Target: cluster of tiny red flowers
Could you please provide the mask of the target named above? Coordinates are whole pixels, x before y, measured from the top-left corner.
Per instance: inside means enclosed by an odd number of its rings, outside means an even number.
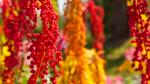
[[[4,71],[4,72],[8,72],[7,73],[3,75],[3,79],[6,84],[5,80],[13,78],[13,74],[9,74],[14,72],[13,71],[14,69],[16,69],[14,68],[18,66],[20,62],[19,61],[20,59],[18,53],[20,50],[22,44],[22,40],[24,33],[23,34],[24,30],[22,26],[21,27],[21,23],[20,20],[22,19],[18,17],[20,16],[19,13],[20,9],[19,8],[19,4],[17,0],[16,1],[12,0],[3,0],[2,9],[2,15],[4,27],[4,31],[7,39],[7,41],[5,45],[8,46],[9,50],[10,54],[11,52],[10,56],[6,57],[5,60],[5,67],[6,67]],[[12,82],[13,84],[13,81]]]
[[[49,77],[53,84],[56,84],[56,75],[57,77],[59,73],[56,67],[62,59],[61,54],[56,47],[56,45],[57,39],[59,35],[58,31],[59,29],[57,21],[58,21],[58,15],[56,14],[52,5],[52,0],[23,0],[21,1],[22,5],[23,15],[27,17],[23,17],[27,20],[25,20],[26,24],[29,24],[26,26],[27,30],[28,31],[26,31],[28,39],[31,41],[31,47],[30,45],[29,51],[31,52],[29,56],[28,55],[28,59],[31,59],[31,65],[30,63],[31,73],[32,73],[29,79],[28,84],[36,84],[38,78],[39,76],[42,80],[42,84],[47,84],[47,80],[45,79],[45,75],[48,75],[50,71],[49,70],[49,66],[54,73],[54,77]],[[38,33],[34,33],[34,29],[37,27],[37,11],[40,11],[40,15],[42,22],[42,32]]]
[[[150,51],[150,45],[149,32],[148,25],[149,27],[150,18],[149,16],[150,14],[148,10],[147,1],[145,0],[130,0],[132,1],[128,6],[129,23],[129,25],[131,32],[131,36],[135,37],[135,40],[131,41],[136,44],[136,51],[134,53],[133,63],[132,67],[136,68],[135,69],[135,70],[143,72],[142,73],[142,79],[141,83],[144,84],[148,84],[148,80],[150,80],[150,69],[149,64],[150,66],[150,60],[148,52]],[[145,16],[146,20],[142,18],[144,17],[141,16]]]
[[[17,1],[9,0],[5,0],[3,3],[2,10],[3,18],[4,28],[5,34],[7,38],[7,40],[6,44],[9,48],[9,52],[11,53],[11,56],[8,56],[5,61],[7,61],[4,63],[6,63],[5,65],[9,67],[10,68],[11,68],[15,67],[17,63],[16,64],[17,60],[16,59],[18,55],[18,53],[20,49],[22,41],[23,33],[22,34],[23,30],[24,29],[20,28],[21,23],[20,25],[19,20],[19,15],[18,13],[19,9],[19,5]],[[11,63],[9,61],[15,61]]]
[[[104,12],[103,7],[97,6],[95,4],[93,0],[90,0],[88,5],[88,9],[90,13],[91,19],[91,24],[92,28],[91,31],[92,29],[92,34],[94,38],[94,40],[93,44],[94,48],[96,48],[98,50],[103,50],[103,46],[105,41],[105,37],[103,31],[104,33],[103,26],[103,22]]]

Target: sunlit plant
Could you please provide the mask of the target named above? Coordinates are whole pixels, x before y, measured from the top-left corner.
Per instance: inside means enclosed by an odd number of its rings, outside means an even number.
[[[30,53],[30,54],[27,58],[31,60],[30,67],[31,71],[31,75],[28,81],[28,84],[36,84],[39,77],[42,81],[42,84],[47,84],[47,81],[45,77],[47,75],[51,75],[50,77],[50,81],[54,84],[56,84],[56,78],[59,74],[58,70],[57,69],[57,65],[59,65],[59,61],[62,61],[61,52],[59,52],[56,46],[56,42],[58,38],[59,34],[58,18],[59,18],[53,7],[52,2],[52,0],[20,0],[21,6],[23,11],[22,12],[23,18],[25,19],[24,21],[26,25],[27,31],[26,29],[26,34],[28,39],[31,43],[31,45],[29,49]],[[39,33],[35,33],[34,31],[37,26],[37,12],[38,10],[40,14],[40,18],[42,22],[42,31]],[[53,77],[50,73],[49,67],[54,74]]]
[[[148,5],[146,0],[128,0],[127,4],[128,6],[129,23],[130,30],[131,32],[131,36],[135,38],[134,39],[132,42],[133,43],[136,45],[136,49],[134,53],[133,62],[132,66],[136,71],[140,71],[141,73],[141,79],[142,77],[141,83],[144,84],[149,84],[150,82],[149,83],[150,77],[150,66],[149,68],[150,62],[150,46],[149,31],[150,31],[149,28],[150,16],[150,12],[148,10]]]

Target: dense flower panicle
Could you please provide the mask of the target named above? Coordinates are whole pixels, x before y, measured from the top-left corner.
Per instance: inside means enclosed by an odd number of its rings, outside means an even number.
[[[92,29],[91,27],[93,38],[94,36],[94,40],[93,44],[94,48],[95,48],[100,51],[104,50],[103,49],[103,47],[105,40],[104,31],[103,26],[103,22],[104,12],[103,7],[97,6],[95,4],[93,0],[90,0],[88,4],[90,4],[88,6],[89,14],[90,12],[91,23]]]
[[[29,57],[28,55],[28,59],[31,59],[31,65],[30,63],[31,73],[32,73],[29,79],[28,84],[36,84],[36,82],[39,76],[42,80],[42,84],[46,84],[47,82],[47,81],[44,76],[49,74],[49,70],[48,66],[50,66],[50,67],[54,73],[54,76],[50,78],[53,84],[56,84],[56,75],[57,77],[59,73],[56,68],[56,67],[62,59],[61,54],[56,47],[56,42],[59,35],[58,30],[59,29],[57,21],[58,21],[58,15],[56,14],[52,5],[52,0],[21,0],[22,8],[23,10],[22,14],[25,16],[25,23],[29,25],[26,26],[27,30],[28,31],[26,31],[28,39],[31,41],[31,45],[29,49],[29,50],[31,53]],[[37,27],[37,10],[41,11],[40,12],[40,16],[42,21],[42,25],[43,29],[41,33],[34,33],[34,29]]]
[[[66,39],[67,45],[68,43],[67,48],[65,54],[66,54],[66,58],[63,63],[61,68],[62,72],[62,73],[59,79],[58,80],[58,84],[90,84],[92,83],[87,83],[90,81],[86,81],[84,80],[88,80],[90,76],[86,77],[86,75],[89,75],[88,70],[90,70],[86,68],[88,68],[88,64],[86,60],[86,58],[84,52],[84,48],[86,41],[85,26],[84,24],[82,15],[83,11],[83,5],[82,5],[80,0],[67,0],[67,4],[64,16],[65,16],[64,32],[64,34],[67,38]],[[90,82],[92,82],[91,80]]]
[[[83,11],[83,7],[80,0],[76,0],[72,1],[68,0],[67,5],[64,16],[65,16],[64,32],[64,35],[67,36],[67,37],[66,41],[68,42],[68,46],[67,50],[75,52],[77,55],[75,56],[80,56],[85,45],[86,44],[85,27],[82,16],[83,14],[82,15]]]
[[[66,51],[65,52],[66,58],[63,63],[62,61],[61,73],[60,78],[59,76],[57,84],[105,84],[105,79],[104,64],[104,60],[100,58],[94,50],[89,50],[85,48],[86,40],[86,31],[83,18],[84,7],[81,1],[79,0],[68,0],[65,12],[65,19],[64,30],[64,34],[66,37],[67,47]]]
[[[13,81],[9,82],[11,83],[7,83],[6,79],[7,80],[9,80],[13,79],[13,74],[8,74],[10,73],[14,73],[14,69],[18,66],[20,62],[19,63],[20,57],[19,59],[18,53],[20,50],[22,43],[23,34],[24,30],[21,26],[22,25],[20,21],[22,19],[20,18],[19,17],[19,10],[20,12],[19,4],[17,0],[3,0],[2,9],[2,17],[4,26],[3,27],[7,40],[5,44],[7,47],[8,45],[8,50],[10,53],[10,55],[9,56],[5,58],[5,70],[3,72],[4,74],[7,70],[8,73],[4,75],[3,76],[3,80],[5,84],[13,84],[15,82]]]
[[[136,44],[136,49],[134,53],[133,63],[132,67],[136,68],[134,69],[140,71],[141,71],[142,76],[142,80],[141,83],[144,84],[149,84],[150,76],[150,71],[149,73],[150,69],[149,65],[150,63],[150,46],[149,31],[150,31],[148,27],[149,27],[150,17],[150,11],[149,13],[148,8],[147,1],[145,0],[128,0],[128,9],[129,21],[129,25],[131,32],[131,36],[135,37],[135,40],[131,41]]]
[[[38,9],[40,7],[37,3],[38,3],[41,5],[40,1],[39,3],[38,1],[39,0],[19,0],[19,4],[21,9],[23,10],[21,11],[20,12],[21,17],[19,18],[22,18],[22,23],[23,21],[22,25],[23,24],[26,31],[25,30],[25,34],[29,37],[27,38],[31,37],[31,35],[34,29],[36,28],[37,24],[37,10],[36,12],[37,9],[36,9],[38,5]]]
[[[18,1],[8,0],[4,0],[3,3],[2,10],[3,20],[4,26],[4,30],[7,40],[7,41],[5,45],[7,45],[9,47],[9,51],[11,54],[8,58],[8,60],[13,60],[15,61],[15,59],[17,59],[18,55],[18,53],[20,49],[22,44],[22,40],[24,33],[24,28],[22,26],[21,21],[20,23],[21,18],[19,18],[19,10],[20,12]],[[9,65],[13,66],[11,67],[8,68],[14,68],[12,67],[16,66],[17,63],[16,64],[14,63],[14,65],[12,65],[13,63],[7,64],[6,62],[6,66]],[[7,63],[7,58],[6,61]],[[16,62],[18,61],[16,60]]]
[[[21,46],[21,43],[23,35],[23,28],[20,28],[21,25],[19,21],[20,17],[19,19],[19,10],[20,12],[18,1],[8,0],[4,0],[2,8],[3,20],[4,24],[4,28],[5,34],[8,40],[9,41],[13,41],[11,42],[7,42],[15,45],[14,46],[15,48],[14,49],[16,52],[16,54],[19,50]]]

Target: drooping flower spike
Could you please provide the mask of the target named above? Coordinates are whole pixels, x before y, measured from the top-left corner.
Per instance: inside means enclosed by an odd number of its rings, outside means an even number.
[[[17,1],[9,0],[5,0],[3,3],[2,9],[3,21],[4,25],[4,29],[7,40],[6,44],[4,45],[7,45],[9,48],[9,50],[11,54],[12,55],[8,57],[9,60],[9,57],[11,61],[11,58],[14,58],[15,63],[14,61],[13,63],[6,63],[5,65],[10,68],[12,68],[16,66],[17,59],[16,61],[15,60],[15,58],[17,58],[19,50],[20,50],[22,39],[23,35],[22,31],[23,33],[23,29],[21,28],[20,27],[21,24],[19,24],[19,15],[18,13],[20,9],[19,10],[19,5]],[[6,61],[7,62],[7,58]],[[14,63],[14,65],[12,64]]]
[[[72,1],[71,0],[67,0],[67,5],[64,16],[65,16],[64,32],[64,35],[66,35],[68,39],[66,39],[68,42],[68,49],[66,50],[70,50],[72,51],[77,53],[75,54],[80,54],[82,53],[82,49],[85,45],[86,44],[85,27],[82,16],[83,11],[83,7],[80,0],[76,0]]]
[[[31,59],[31,63],[30,65],[31,71],[31,75],[28,81],[28,84],[36,84],[38,78],[41,78],[42,82],[42,84],[47,84],[47,80],[45,78],[46,75],[50,74],[49,67],[50,65],[50,69],[54,72],[54,75],[50,77],[51,82],[54,84],[56,84],[56,75],[57,77],[59,73],[56,68],[59,63],[62,59],[61,54],[56,47],[56,42],[59,34],[58,31],[59,30],[58,23],[58,16],[54,10],[53,6],[52,5],[52,0],[21,0],[21,3],[20,1],[23,10],[23,14],[24,16],[27,30],[26,33],[28,38],[31,42],[31,46],[30,46],[29,50],[31,53],[29,57],[28,55],[28,59]],[[40,16],[42,23],[42,32],[38,33],[34,33],[34,31],[37,26],[37,11],[40,11]]]
[[[82,0],[67,0],[67,5],[65,9],[65,18],[64,31],[63,29],[65,37],[66,35],[66,40],[67,48],[65,52],[65,57],[66,57],[63,63],[62,64],[61,70],[61,74],[59,78],[58,79],[58,84],[90,84],[105,83],[104,63],[104,60],[100,59],[99,55],[98,55],[94,49],[92,49],[90,50],[85,48],[86,40],[86,29],[85,27],[83,14],[84,12],[84,6],[81,1]]]
[[[150,12],[148,10],[148,5],[146,0],[128,0],[128,4],[127,2],[128,8],[129,21],[129,25],[131,32],[131,36],[134,37],[134,41],[133,39],[132,43],[136,44],[136,49],[134,53],[133,63],[132,68],[133,66],[136,71],[140,71],[142,75],[141,74],[142,78],[142,79],[141,83],[144,84],[149,84],[150,78],[150,66],[149,68],[150,62],[150,43],[149,34],[150,36],[149,32],[150,32],[149,28],[150,24],[149,26],[150,20]]]
[[[21,22],[20,13],[19,15],[20,9],[19,2],[16,0],[3,0],[2,9],[2,16],[4,27],[3,25],[4,29],[5,35],[7,39],[7,43],[6,41],[5,45],[8,46],[8,50],[10,53],[10,55],[9,56],[5,58],[5,71],[4,69],[2,76],[3,74],[3,83],[9,84],[13,84],[14,83],[13,78],[14,71],[20,63],[20,58],[18,54],[18,53],[20,50],[22,44],[22,40],[24,33],[23,34],[24,30],[24,29],[21,23],[23,22]]]
[[[67,45],[68,43],[67,48],[65,52],[66,58],[62,64],[61,71],[62,72],[60,77],[58,79],[58,84],[88,84],[89,81],[93,82],[91,80],[85,81],[83,80],[87,80],[90,76],[88,76],[86,79],[85,75],[88,69],[87,69],[88,67],[86,58],[84,54],[84,48],[86,41],[85,26],[84,24],[82,15],[83,11],[83,5],[82,5],[80,0],[67,0],[65,11],[64,17],[65,15],[65,20],[64,29],[63,29],[65,37],[67,37],[66,39]],[[87,75],[89,75],[90,74],[88,72]]]
[[[93,46],[95,48],[99,51],[103,51],[103,47],[105,40],[104,32],[103,25],[104,10],[103,7],[99,6],[96,6],[93,0],[90,0],[88,4],[88,10],[90,14],[91,26],[92,35],[94,39]]]

